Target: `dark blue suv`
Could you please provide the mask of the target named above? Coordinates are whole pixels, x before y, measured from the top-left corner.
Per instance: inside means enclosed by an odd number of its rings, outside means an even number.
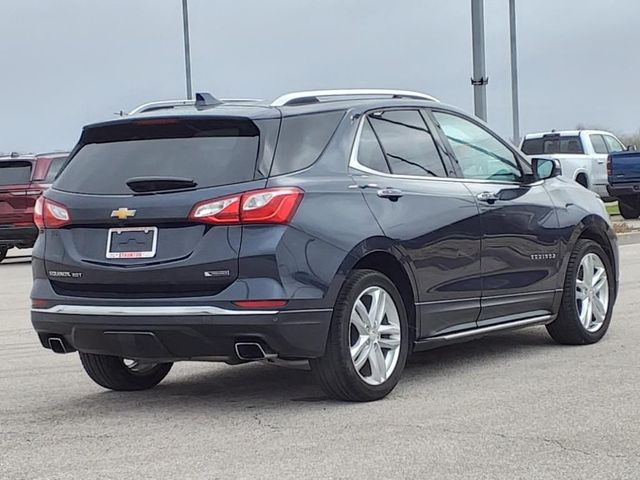
[[[250,361],[294,362],[307,359],[319,383],[331,397],[359,401],[378,400],[395,388],[409,353],[468,340],[493,332],[543,324],[555,340],[564,344],[590,344],[602,339],[609,325],[618,285],[618,247],[603,204],[595,194],[559,176],[561,166],[549,158],[528,160],[483,123],[422,93],[390,90],[337,90],[287,94],[272,102],[221,100],[199,93],[194,101],[146,103],[124,118],[85,127],[78,143],[51,189],[39,200],[35,214],[40,233],[33,255],[32,321],[43,345],[58,353],[77,351],[88,374],[96,383],[116,391],[152,388],[166,376],[175,360],[221,361],[233,364]]]

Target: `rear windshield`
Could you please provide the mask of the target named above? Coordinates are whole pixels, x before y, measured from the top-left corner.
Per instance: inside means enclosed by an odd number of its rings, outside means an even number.
[[[19,184],[28,184],[30,181],[32,165],[31,162],[25,161],[2,161],[0,164],[0,186],[5,186]]]
[[[254,123],[246,119],[209,119],[201,120],[149,119],[126,123],[121,123],[86,129],[80,141],[80,147],[70,160],[54,183],[56,189],[77,193],[108,194],[133,194],[127,183],[129,179],[144,177],[161,177],[187,179],[192,180],[198,189],[253,180],[254,176],[259,144],[259,132]]]
[[[557,136],[547,136],[540,138],[524,139],[522,147],[522,151],[528,155],[551,154],[583,154],[584,152],[581,141],[579,136]]]

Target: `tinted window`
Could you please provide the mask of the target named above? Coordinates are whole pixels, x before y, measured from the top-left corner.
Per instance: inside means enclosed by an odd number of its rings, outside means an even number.
[[[419,112],[414,110],[402,110],[381,112],[369,115],[369,120],[379,139],[383,149],[392,174],[419,176],[446,176],[445,169],[438,151],[433,139]]]
[[[344,110],[287,117],[283,118],[271,175],[278,175],[297,171],[311,166],[319,157],[327,145],[344,114]]]
[[[536,138],[524,139],[521,150],[528,155],[553,154],[584,154],[581,140],[579,136],[570,136],[548,135],[541,138]]]
[[[595,153],[600,154],[606,154],[608,153],[606,145],[602,135],[590,135],[590,139]]]
[[[44,183],[52,183],[55,179],[60,170],[66,161],[68,157],[59,157],[53,159],[50,164],[48,169],[47,174],[44,180]]]
[[[192,179],[200,188],[251,181],[254,177],[259,141],[258,128],[249,120],[204,120],[176,121],[164,120],[143,120],[124,124],[120,123],[86,130],[80,140],[82,146],[70,160],[55,182],[56,189],[81,193],[110,194],[131,194],[131,190],[126,184],[127,180],[136,177],[160,176]]]
[[[0,185],[28,184],[30,181],[32,167],[31,162],[25,161],[0,161]]]
[[[452,148],[459,165],[465,178],[499,181],[521,181],[522,175],[515,155],[510,149],[485,129],[465,119],[454,115],[438,112],[433,112],[444,134],[447,138]]]
[[[609,153],[613,153],[618,152],[626,150],[625,149],[619,141],[615,138],[609,135],[605,135],[604,138],[607,148]]]
[[[374,170],[385,173],[390,173],[390,171],[383,152],[376,136],[370,124],[369,120],[365,117],[359,141],[358,156],[358,163]]]

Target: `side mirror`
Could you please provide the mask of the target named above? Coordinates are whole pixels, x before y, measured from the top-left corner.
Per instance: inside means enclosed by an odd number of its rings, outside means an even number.
[[[560,163],[557,159],[543,158],[532,158],[532,168],[534,175],[538,180],[542,180],[551,178],[559,176],[562,174],[562,169]]]
[[[634,144],[630,145],[629,144],[626,148],[626,151],[635,151],[637,150],[637,146]]]

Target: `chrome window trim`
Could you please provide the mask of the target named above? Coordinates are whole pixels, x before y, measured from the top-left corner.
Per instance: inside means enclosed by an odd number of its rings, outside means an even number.
[[[380,172],[363,165],[358,162],[357,156],[359,148],[361,134],[364,127],[364,121],[369,113],[373,111],[382,110],[378,108],[366,112],[359,116],[358,121],[358,126],[352,148],[348,165],[349,167],[362,172],[390,178],[404,179],[457,182],[481,184],[496,185],[521,186],[524,184],[517,182],[507,182],[493,181],[478,179],[471,179],[456,177],[442,177],[424,176],[402,175]],[[534,186],[541,185],[544,181],[540,180],[525,186]]]

